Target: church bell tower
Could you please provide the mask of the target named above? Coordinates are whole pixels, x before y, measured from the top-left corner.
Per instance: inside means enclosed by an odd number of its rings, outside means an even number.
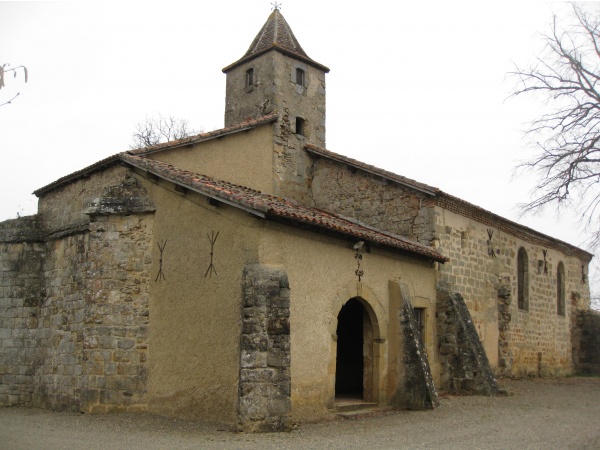
[[[304,51],[277,6],[270,15],[242,58],[224,68],[223,72],[227,75],[226,88],[225,127],[277,111],[286,123],[289,131],[307,142],[320,146],[325,148],[325,75],[329,69],[313,60]]]

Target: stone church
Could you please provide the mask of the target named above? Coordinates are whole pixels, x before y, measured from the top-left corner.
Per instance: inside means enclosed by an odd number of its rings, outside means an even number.
[[[280,11],[275,8],[243,57],[223,69],[226,77],[225,128],[174,141],[116,154],[38,189],[39,213],[0,223],[0,403],[97,413],[149,411],[156,414],[225,422],[242,431],[288,430],[293,423],[330,417],[343,403],[419,409],[436,407],[438,390],[489,395],[501,393],[495,377],[559,376],[600,367],[597,356],[586,350],[590,310],[588,271],[590,253],[489,212],[436,188],[326,150],[326,75],[330,69],[307,56]]]

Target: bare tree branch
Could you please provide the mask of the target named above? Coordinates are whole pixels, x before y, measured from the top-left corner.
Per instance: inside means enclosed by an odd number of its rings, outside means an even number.
[[[591,246],[600,244],[600,132],[600,20],[577,5],[572,3],[573,25],[564,28],[559,25],[559,19],[554,15],[549,35],[544,36],[546,44],[545,51],[529,69],[516,66],[511,74],[517,81],[511,97],[527,94],[539,95],[548,103],[550,110],[531,123],[527,133],[539,150],[531,159],[520,164],[516,172],[523,170],[536,172],[538,180],[534,188],[532,200],[520,206],[523,213],[534,211],[553,204],[559,212],[562,206],[576,207],[582,221],[593,234]]]
[[[0,89],[5,88],[5,80],[8,73],[13,73],[13,78],[16,78],[19,69],[22,69],[24,76],[24,80],[26,84],[28,80],[28,71],[26,67],[21,65],[13,68],[10,67],[10,64],[6,63],[1,65],[0,66]],[[21,94],[18,91],[10,100],[0,103],[0,107],[7,105],[13,103],[11,102]]]
[[[148,117],[142,122],[138,123],[132,136],[133,140],[130,146],[131,150],[155,145],[162,142],[166,142],[181,139],[194,134],[202,132],[202,130],[195,130],[191,128],[188,121],[184,119],[178,119],[171,116],[167,116],[159,115],[158,118]]]

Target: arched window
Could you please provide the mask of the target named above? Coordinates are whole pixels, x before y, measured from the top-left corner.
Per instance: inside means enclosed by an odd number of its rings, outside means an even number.
[[[528,258],[527,253],[523,247],[521,247],[518,252],[517,261],[517,271],[518,293],[518,309],[528,311],[528,290],[529,286],[528,273]]]
[[[304,70],[300,69],[301,68],[296,68],[296,84],[300,86],[305,86],[305,74]]]
[[[251,68],[246,71],[245,82],[245,86],[247,90],[252,90],[254,85],[254,70],[255,69]]]
[[[560,262],[557,269],[557,315],[565,316],[565,271],[564,266],[562,262]]]

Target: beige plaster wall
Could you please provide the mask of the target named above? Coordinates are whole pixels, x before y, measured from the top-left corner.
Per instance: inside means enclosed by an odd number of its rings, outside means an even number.
[[[199,143],[192,146],[180,147],[151,154],[149,158],[165,162],[184,169],[258,190],[265,193],[273,193],[273,124],[266,124],[255,128]]]
[[[374,364],[379,367],[379,402],[385,404],[388,393],[388,372],[391,364],[400,364],[399,355],[393,351],[399,347],[393,336],[388,336],[390,296],[388,282],[390,280],[408,284],[413,298],[417,299],[420,305],[434,307],[435,301],[434,270],[429,263],[375,249],[363,255],[361,266],[365,273],[360,284],[355,273],[357,264],[352,247],[354,242],[340,240],[272,223],[265,223],[260,246],[260,263],[281,266],[286,270],[289,278],[291,297],[290,316],[291,344],[292,420],[312,420],[327,416],[334,400],[337,316],[344,303],[353,297],[359,296],[367,303],[378,328],[374,337],[383,341],[373,343]],[[428,354],[434,355],[433,336],[429,336]],[[435,326],[430,326],[428,331],[432,333]]]
[[[225,205],[211,207],[204,197],[194,193],[181,194],[174,191],[172,184],[160,181],[156,184],[145,180],[144,184],[156,204],[154,227],[153,262],[150,284],[150,339],[148,391],[150,412],[233,423],[236,418],[239,370],[239,345],[241,329],[241,278],[243,269],[247,262],[256,260],[256,232],[252,228],[257,223],[249,216]],[[211,260],[211,245],[208,238],[219,233],[213,248],[213,264],[216,272],[207,273]],[[165,278],[156,280],[160,267],[161,255],[158,244],[165,246],[162,255],[162,272]]]
[[[512,354],[512,367],[508,373],[515,376],[536,375],[564,375],[572,372],[572,365],[570,327],[571,316],[576,308],[589,306],[589,283],[582,283],[581,266],[586,263],[577,258],[538,244],[534,244],[497,229],[441,208],[436,208],[436,231],[439,251],[450,258],[450,262],[439,266],[438,283],[445,289],[462,294],[468,307],[493,368],[498,370],[499,361],[498,354],[498,289],[506,286],[510,291],[510,319],[506,335]],[[529,261],[529,311],[519,310],[517,299],[517,254],[520,247],[524,247],[527,252]],[[557,315],[557,303],[556,272],[560,261],[565,265],[566,279],[566,316]],[[546,250],[547,273],[538,270],[544,259],[542,249]],[[492,239],[489,244],[488,229],[494,230]],[[489,250],[494,250],[495,258],[490,255]]]

